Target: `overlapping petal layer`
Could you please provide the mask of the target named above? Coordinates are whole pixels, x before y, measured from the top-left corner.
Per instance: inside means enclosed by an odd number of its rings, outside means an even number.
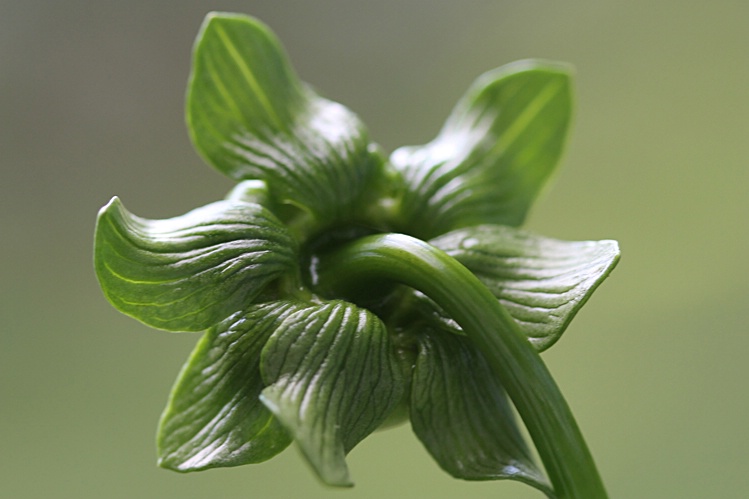
[[[286,273],[295,271],[297,255],[296,244],[285,227],[266,209],[256,204],[228,201],[219,201],[174,218],[163,220],[145,219],[129,213],[118,199],[114,198],[98,215],[95,241],[95,267],[100,284],[109,301],[122,312],[156,328],[173,331],[202,331],[218,323],[233,313],[246,307],[268,284]]]

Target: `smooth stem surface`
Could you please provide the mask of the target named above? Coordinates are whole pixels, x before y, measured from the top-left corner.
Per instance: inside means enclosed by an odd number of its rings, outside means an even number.
[[[368,279],[390,279],[417,289],[433,299],[459,324],[467,335],[480,349],[498,376],[528,429],[558,497],[581,499],[605,499],[607,495],[592,457],[570,410],[553,378],[537,352],[518,329],[513,319],[488,289],[466,268],[444,252],[418,239],[398,234],[385,234],[364,237],[348,244],[341,249],[322,257],[318,270],[319,285],[323,288],[339,291],[354,290],[358,287],[366,287]]]

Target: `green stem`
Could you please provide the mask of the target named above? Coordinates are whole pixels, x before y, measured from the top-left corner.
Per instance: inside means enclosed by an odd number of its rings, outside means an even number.
[[[518,329],[513,319],[495,297],[470,271],[444,252],[418,239],[398,234],[385,234],[364,237],[349,243],[339,250],[322,257],[317,269],[318,285],[323,289],[347,292],[368,285],[362,280],[375,279],[394,280],[423,292],[441,306],[462,328],[467,335],[480,349],[495,371],[522,418],[537,449],[558,497],[581,499],[605,499],[607,495],[592,457],[570,410],[553,378],[537,352]]]

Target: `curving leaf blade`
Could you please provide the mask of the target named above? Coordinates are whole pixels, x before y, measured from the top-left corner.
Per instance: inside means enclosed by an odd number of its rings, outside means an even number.
[[[556,342],[579,310],[618,263],[620,253],[617,242],[610,240],[577,242],[556,240],[511,227],[492,225],[485,225],[455,230],[429,242],[449,254],[474,273],[493,293],[512,316],[520,328],[538,350],[544,350]],[[443,316],[444,324],[454,324]]]
[[[160,421],[157,440],[160,466],[177,471],[184,472],[262,462],[276,455],[291,443],[292,438],[258,398],[264,386],[259,370],[260,354],[265,343],[280,322],[286,317],[305,306],[295,302],[273,302],[252,307],[246,312],[238,312],[206,332],[180,373]]]
[[[360,441],[380,426],[401,399],[405,385],[402,373],[385,327],[375,315],[346,302],[331,302],[300,311],[288,317],[269,340],[262,354],[261,369],[268,386],[262,393],[261,399],[292,435],[306,458],[323,482],[338,486],[352,486],[344,456]]]
[[[171,219],[151,220],[138,217],[128,212],[116,196],[99,212],[95,237],[95,268],[99,282],[107,298],[120,311],[156,328],[173,331],[201,331],[219,322],[249,303],[269,283],[296,267],[296,250],[294,241],[278,220],[267,210],[258,205],[231,201],[216,202]]]
[[[467,338],[430,328],[419,333],[419,348],[414,370],[411,393],[411,421],[414,432],[441,467],[453,477],[469,480],[485,480],[508,479],[518,480],[533,486],[551,496],[551,490],[546,479],[533,462],[529,451],[519,431],[507,397],[495,374],[478,350]]]
[[[365,128],[355,115],[343,106],[320,97],[297,78],[279,41],[267,27],[253,18],[234,14],[212,13],[207,16],[196,42],[187,100],[187,120],[193,143],[206,160],[223,173],[236,180],[258,179],[267,181],[276,201],[293,205],[326,221],[351,217],[374,197],[382,170],[383,159],[370,142]]]
[[[558,163],[566,136],[571,114],[569,67],[553,62],[527,60],[506,65],[481,76],[458,103],[437,137],[427,145],[400,148],[391,155],[391,162],[403,176],[404,190],[399,206],[404,230],[426,240],[456,228],[489,223],[517,226],[523,222],[530,207]]]

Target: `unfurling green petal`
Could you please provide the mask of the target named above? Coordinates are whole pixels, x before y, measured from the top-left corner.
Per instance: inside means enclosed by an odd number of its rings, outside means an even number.
[[[541,236],[522,230],[504,226],[486,225],[456,230],[429,242],[456,259],[474,273],[494,294],[515,320],[521,330],[538,350],[545,350],[558,340],[578,311],[618,263],[620,253],[617,241],[563,241]]]
[[[355,217],[375,197],[383,167],[382,156],[370,142],[366,129],[354,114],[340,104],[319,97],[299,79],[291,67],[280,43],[270,30],[257,20],[245,16],[213,13],[206,18],[196,43],[187,101],[188,124],[195,147],[218,170],[237,180],[258,179],[267,181],[276,202],[292,205],[325,222]]]
[[[414,371],[411,395],[411,418],[413,430],[439,465],[454,477],[470,480],[513,479],[523,481],[549,494],[550,489],[546,479],[534,463],[519,431],[507,397],[495,374],[476,347],[467,338],[429,328],[419,335],[419,351]]]
[[[128,212],[119,199],[115,198],[99,212],[95,238],[95,267],[100,284],[106,296],[117,309],[153,327],[171,331],[202,331],[249,305],[264,287],[284,274],[296,271],[296,245],[288,232],[270,212],[259,205],[241,202],[223,201],[210,204],[174,218],[163,220],[150,220],[138,217]]]
[[[541,61],[521,61],[501,67],[481,76],[458,103],[438,136],[427,145],[401,148],[392,153],[391,161],[403,176],[404,188],[399,208],[403,230],[423,239],[431,238],[453,229],[485,223],[502,224],[516,226],[522,223],[531,205],[555,168],[561,154],[571,114],[569,70],[565,65]]]
[[[325,483],[340,486],[352,486],[344,456],[360,441],[380,426],[400,400],[404,387],[403,375],[385,327],[376,316],[365,310],[344,302],[331,302],[302,310],[286,318],[268,342],[262,354],[262,374],[268,386],[262,393],[261,399],[293,436],[307,460]]]
[[[158,435],[159,466],[183,472],[261,462],[274,456],[291,443],[291,437],[259,399],[263,386],[259,365],[262,348],[282,319],[306,306],[296,302],[282,301],[253,306],[247,312],[238,312],[215,327],[208,330],[193,352],[175,384],[160,423]]]

